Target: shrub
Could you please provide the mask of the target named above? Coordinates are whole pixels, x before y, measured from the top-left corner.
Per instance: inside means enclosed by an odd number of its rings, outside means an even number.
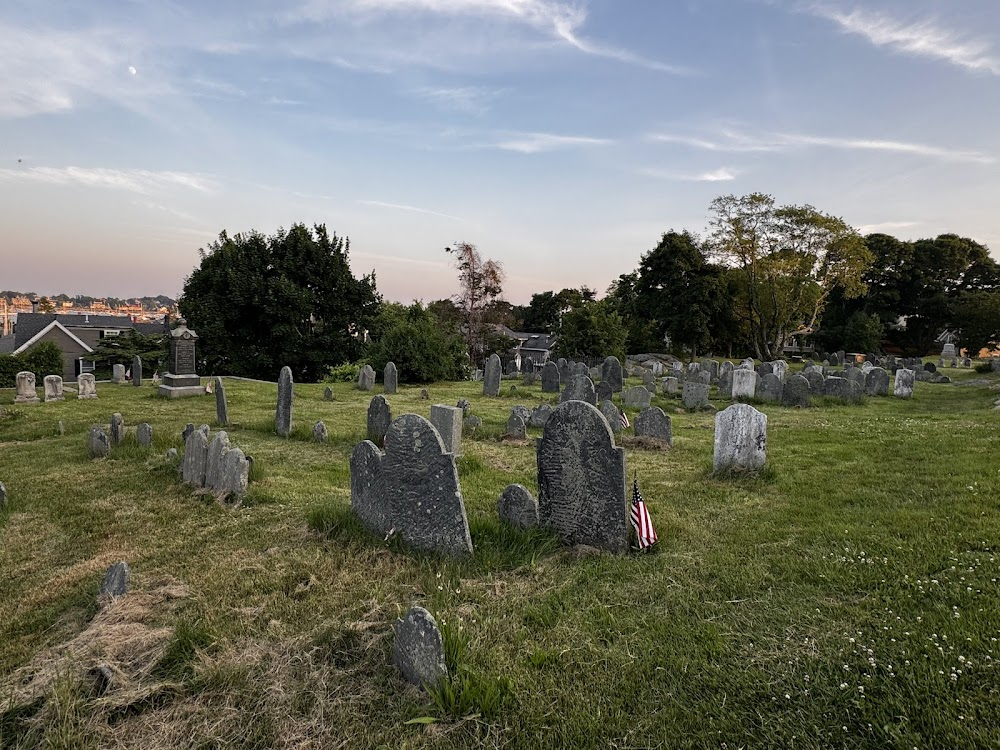
[[[0,387],[7,388],[15,388],[17,372],[28,371],[35,373],[36,384],[40,385],[43,379],[47,375],[57,374],[61,375],[63,371],[63,360],[61,352],[52,341],[43,341],[21,355],[0,355]]]
[[[452,381],[464,379],[469,369],[464,340],[453,330],[442,326],[418,301],[406,309],[406,313],[390,323],[379,339],[372,344],[369,353],[369,360],[378,373],[390,360],[396,365],[400,381],[408,383],[427,383],[437,381]]]
[[[358,378],[361,367],[359,363],[347,363],[330,367],[322,381],[328,383],[349,382],[355,382]]]

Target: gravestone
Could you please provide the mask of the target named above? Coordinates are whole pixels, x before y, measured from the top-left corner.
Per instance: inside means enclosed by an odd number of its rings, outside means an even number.
[[[564,403],[572,400],[583,401],[592,405],[596,405],[597,401],[595,388],[593,383],[587,375],[574,374],[570,376],[562,393],[559,402]]]
[[[560,386],[565,385],[571,372],[571,367],[569,362],[564,358],[559,358],[557,362],[558,371],[559,371]]]
[[[330,402],[334,400],[333,392],[331,387],[326,386],[324,390],[324,401]]]
[[[125,432],[125,427],[123,417],[121,413],[115,413],[111,416],[110,425],[109,436],[112,447],[119,445],[124,440]]]
[[[595,386],[595,393],[598,403],[611,400],[614,392],[610,383],[605,380],[603,380]]]
[[[526,438],[526,426],[524,420],[519,414],[512,412],[506,424],[506,437],[514,439],[522,440]]]
[[[444,446],[445,452],[455,457],[460,456],[463,420],[463,412],[460,408],[438,404],[431,407],[430,416],[430,422],[436,430]]]
[[[610,400],[602,400],[600,407],[600,411],[607,421],[613,433],[618,434],[623,428],[621,421],[621,413],[617,406]]]
[[[34,373],[26,371],[22,371],[16,374],[16,394],[14,403],[19,404],[40,403],[35,388],[35,377]]]
[[[602,362],[601,377],[602,383],[607,382],[611,389],[612,393],[618,393],[622,391],[624,386],[624,377],[622,365],[619,359],[613,356],[609,356]]]
[[[770,403],[778,403],[782,400],[783,382],[777,374],[772,372],[761,376],[758,382],[758,386],[757,397],[763,401]]]
[[[119,561],[108,568],[99,590],[99,596],[108,596],[115,598],[123,596],[127,594],[129,587],[130,569],[127,563],[123,561]]]
[[[825,395],[825,379],[821,371],[814,368],[804,374],[804,376],[808,382],[812,393],[820,396]]]
[[[222,427],[228,426],[228,407],[224,384],[221,378],[217,376],[214,383],[217,418],[217,424]]]
[[[825,384],[825,395],[831,397],[837,398],[847,403],[859,403],[864,393],[862,386],[856,381],[838,377],[831,377],[826,379]]]
[[[7,489],[3,482],[0,482],[0,509],[4,508],[7,505],[8,501]]]
[[[661,381],[661,391],[664,396],[675,397],[679,395],[680,391],[680,380],[676,377],[664,377]]]
[[[469,400],[464,398],[459,398],[455,406],[463,410],[463,415],[467,416],[471,413],[472,409],[472,405]]]
[[[394,664],[407,682],[425,689],[433,688],[447,679],[448,674],[446,665],[443,638],[434,618],[426,609],[415,605],[408,611],[403,619],[397,620],[394,626],[395,637],[392,658]]]
[[[773,369],[773,373],[779,377],[783,382],[786,377],[788,369],[788,363],[783,360],[776,360],[771,363]]]
[[[846,379],[855,383],[864,390],[866,382],[866,373],[860,368],[853,367],[846,370],[845,375]]]
[[[527,424],[532,427],[543,427],[551,415],[553,411],[552,407],[548,404],[541,404],[532,411]]]
[[[648,388],[651,385],[653,385],[655,390],[655,376],[651,370],[643,370],[642,377],[643,385]]]
[[[909,399],[913,394],[915,375],[914,371],[909,369],[900,369],[896,371],[893,395],[898,398]]]
[[[429,400],[429,393],[427,389],[421,389],[420,395],[420,399],[423,400]]]
[[[283,366],[280,372],[277,389],[277,400],[275,416],[275,431],[279,436],[288,438],[292,430],[293,375],[289,366]]]
[[[533,386],[536,381],[536,374],[533,369],[523,373],[522,380],[523,384],[527,386]]]
[[[672,427],[670,418],[658,407],[651,406],[645,409],[635,418],[634,429],[636,437],[646,437],[660,441],[668,445],[672,445]]]
[[[471,415],[464,418],[463,423],[463,433],[472,436],[482,425],[482,420],[479,416]]]
[[[219,429],[215,434],[208,446],[206,453],[205,473],[203,486],[211,490],[216,491],[223,489],[223,480],[224,460],[231,448],[227,432]]]
[[[549,361],[543,365],[541,373],[541,387],[543,393],[560,393],[560,375],[558,367],[554,362]]]
[[[732,391],[733,369],[722,371],[720,373],[718,384],[718,396],[722,399],[732,399]]]
[[[694,382],[699,382],[710,386],[712,380],[711,376],[710,371],[706,370],[701,370],[695,374]]]
[[[367,411],[367,439],[381,447],[384,442],[385,436],[392,421],[391,407],[383,395],[377,395],[372,398]]]
[[[150,424],[145,422],[139,424],[136,429],[136,441],[139,446],[148,448],[152,447],[153,439],[153,429]]]
[[[328,443],[328,431],[323,421],[320,420],[315,423],[312,430],[313,440],[317,442],[324,443]]]
[[[954,343],[947,343],[944,344],[941,356],[945,359],[953,359],[957,357],[956,347]]]
[[[356,445],[351,457],[351,497],[352,507],[364,525],[380,538],[396,533],[409,547],[452,555],[469,554],[473,549],[453,454],[447,452],[439,434],[432,424],[419,415],[405,414],[393,421],[386,436],[386,452],[382,452],[369,440]],[[451,409],[460,420],[461,410],[453,407],[442,407]]]
[[[131,371],[132,377],[132,385],[136,387],[141,387],[143,381],[142,360],[137,354],[133,358]]]
[[[398,372],[395,364],[390,361],[385,365],[383,373],[384,393],[391,395],[396,394],[398,389]]]
[[[506,366],[505,373],[508,378],[512,378],[516,376],[519,372],[517,364],[515,360],[509,360]]]
[[[534,361],[530,356],[522,358],[520,371],[522,374],[533,373],[534,371]]]
[[[756,397],[758,374],[752,369],[740,367],[733,370],[733,377],[731,397],[735,400],[744,399],[751,399]]]
[[[176,327],[171,330],[169,338],[168,372],[164,375],[158,389],[158,395],[174,398],[200,395],[204,393],[196,368],[196,342],[198,337],[195,331],[189,329],[184,318],[178,318]]]
[[[199,429],[192,432],[188,437],[185,443],[185,450],[182,462],[182,478],[184,482],[197,487],[204,487],[207,469],[207,457],[209,445],[208,437]]]
[[[44,402],[64,401],[63,382],[62,377],[58,375],[49,375],[44,377],[43,381],[44,389]]]
[[[937,369],[937,366],[930,362],[928,362],[923,365],[923,370],[932,374],[936,373]]]
[[[809,407],[811,390],[809,382],[807,378],[800,374],[793,374],[786,377],[781,392],[781,405],[787,407]]]
[[[622,401],[625,406],[632,408],[646,408],[651,404],[652,395],[647,388],[640,386],[636,386],[622,391]]]
[[[527,529],[539,525],[539,513],[537,500],[533,497],[529,490],[520,484],[511,484],[504,489],[497,503],[497,510],[500,520],[518,529]]]
[[[546,423],[542,437],[537,444],[537,459],[540,524],[555,531],[565,544],[582,544],[621,554],[628,550],[629,534],[625,488],[625,451],[615,446],[614,437],[607,422],[597,408],[585,402],[573,400],[561,404]]]
[[[357,389],[365,392],[369,392],[373,389],[376,377],[375,371],[370,365],[366,364],[360,369],[358,378]]]
[[[966,357],[963,361],[963,366],[966,368],[971,368],[972,366],[972,362],[971,358]]]
[[[83,373],[78,376],[77,381],[78,392],[77,399],[92,399],[97,398],[95,376],[91,373]]]
[[[241,501],[246,494],[248,486],[251,459],[245,456],[242,450],[238,448],[232,448],[225,455],[223,459],[222,476],[222,490],[229,496],[230,500]]]
[[[684,383],[682,395],[682,403],[685,409],[692,410],[705,408],[709,406],[709,396],[710,386],[700,382],[688,381]]]
[[[530,419],[531,411],[528,407],[521,405],[517,405],[512,408],[512,414],[518,415],[526,425]]]
[[[112,381],[117,384],[122,384],[125,382],[126,370],[125,366],[122,364],[114,364],[112,371]]]
[[[490,355],[485,367],[483,382],[483,395],[490,397],[499,397],[501,378],[501,362],[499,356],[495,353]]]
[[[865,384],[865,391],[866,395],[876,397],[889,396],[889,375],[887,371],[880,367],[875,367],[867,374]]]
[[[193,423],[188,423],[182,432],[182,439],[185,443],[188,437],[191,433],[195,431],[195,427]]]
[[[713,471],[717,473],[735,471],[753,472],[762,469],[766,462],[766,438],[767,416],[747,404],[734,404],[716,415],[715,420]]]
[[[758,376],[761,378],[768,374],[774,374],[774,370],[773,363],[769,362],[762,362],[756,369]]]
[[[88,452],[91,458],[99,458],[107,456],[110,452],[110,441],[108,436],[103,427],[99,425],[95,425],[91,427],[88,437]]]
[[[726,360],[720,363],[719,370],[719,377],[721,378],[724,373],[728,372],[732,372],[735,368],[734,364],[730,361]]]

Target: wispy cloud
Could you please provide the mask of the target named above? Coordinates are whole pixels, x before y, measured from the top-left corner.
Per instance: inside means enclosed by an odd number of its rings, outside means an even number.
[[[856,229],[862,234],[868,234],[889,232],[901,229],[913,228],[922,224],[922,222],[914,221],[891,221],[879,223],[859,226]]]
[[[728,152],[778,152],[811,147],[821,147],[853,151],[870,151],[905,154],[947,161],[991,164],[997,161],[993,156],[980,152],[915,143],[881,139],[820,136],[805,134],[781,133],[758,135],[749,135],[731,130],[719,131],[719,138],[714,139],[666,133],[657,133],[649,136],[650,140],[663,143],[675,143],[709,151]]]
[[[719,169],[707,172],[692,174],[681,173],[674,171],[651,168],[645,168],[640,170],[641,174],[659,179],[679,181],[698,182],[720,182],[736,180],[738,172],[732,169],[723,167]]]
[[[1000,57],[993,53],[991,44],[985,40],[964,38],[958,33],[944,28],[929,20],[907,23],[881,13],[859,10],[847,12],[820,4],[812,6],[812,13],[835,23],[846,33],[862,36],[877,47],[885,47],[907,54],[945,61],[954,65],[978,72],[1000,75]]]
[[[522,133],[489,145],[486,147],[528,154],[532,154],[568,148],[610,145],[615,142],[609,139],[581,136],[562,135],[546,133]]]
[[[492,100],[502,93],[500,90],[492,90],[479,87],[470,86],[468,87],[420,87],[414,90],[415,94],[434,103],[447,110],[465,114],[484,115],[489,109],[489,105]]]
[[[456,221],[464,221],[459,217],[455,216],[404,204],[397,204],[368,200],[359,200],[358,203],[363,205],[422,214],[435,216]]]
[[[0,169],[0,180],[15,181],[25,181],[58,185],[76,185],[94,188],[118,189],[141,194],[147,194],[178,187],[194,190],[200,192],[210,192],[214,183],[204,177],[192,173],[169,171],[123,170],[100,168],[86,168],[70,166],[61,168],[43,167],[35,167],[24,169]]]

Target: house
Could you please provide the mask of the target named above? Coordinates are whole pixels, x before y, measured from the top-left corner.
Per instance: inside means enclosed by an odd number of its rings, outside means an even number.
[[[553,335],[524,332],[516,332],[505,326],[500,326],[498,332],[504,336],[518,342],[513,349],[513,356],[520,371],[523,359],[530,358],[537,367],[548,361],[555,344],[557,337]]]
[[[0,338],[0,353],[22,354],[43,341],[53,341],[63,354],[63,371],[61,375],[65,381],[75,381],[79,374],[94,371],[95,363],[91,356],[103,338],[121,335],[130,329],[146,335],[169,332],[169,320],[166,315],[162,321],[151,323],[136,323],[129,316],[49,313],[37,313],[37,303],[33,303],[33,313],[18,313],[13,335]]]

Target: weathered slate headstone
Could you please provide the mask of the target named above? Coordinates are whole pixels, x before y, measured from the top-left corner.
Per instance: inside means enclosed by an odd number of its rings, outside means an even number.
[[[733,369],[720,371],[718,383],[718,395],[720,399],[732,399],[732,375]]]
[[[130,569],[127,563],[123,561],[119,561],[111,566],[107,570],[99,591],[99,595],[106,595],[114,598],[124,596],[128,591],[129,587]]]
[[[571,373],[571,363],[564,358],[560,357],[557,361],[558,373],[559,371],[560,386],[565,385]]]
[[[542,392],[547,393],[560,393],[560,373],[557,365],[553,362],[549,361],[543,365],[541,373],[541,382]]]
[[[16,392],[14,404],[40,403],[35,388],[36,379],[34,373],[27,371],[22,371],[16,374]]]
[[[83,373],[78,376],[77,381],[78,392],[77,399],[92,399],[97,398],[95,376],[91,373]]]
[[[658,407],[650,406],[642,411],[634,420],[634,429],[636,437],[643,437],[655,439],[668,445],[672,445],[672,430],[671,419]]]
[[[612,393],[618,393],[623,390],[624,382],[624,375],[622,365],[619,359],[614,356],[609,356],[602,363],[601,379],[602,383],[607,382],[611,389]]]
[[[112,447],[119,445],[124,440],[125,432],[125,427],[123,417],[120,413],[114,413],[111,418],[109,434],[110,442]]]
[[[767,416],[746,404],[735,404],[716,414],[715,423],[713,469],[715,473],[734,471],[757,471],[763,468],[766,462],[766,438]]]
[[[48,375],[43,378],[44,392],[44,402],[64,401],[63,382],[62,377],[58,375]]]
[[[680,382],[678,378],[670,376],[672,377],[665,377],[661,379],[661,391],[664,396],[675,397],[680,394]]]
[[[887,371],[880,367],[874,367],[868,372],[865,382],[865,393],[869,396],[880,397],[889,395],[889,375]]]
[[[456,404],[456,407],[462,409],[465,416],[469,416],[472,411],[472,405],[469,400],[464,398],[459,398]]]
[[[201,430],[194,430],[188,437],[185,444],[185,450],[182,462],[182,478],[184,482],[197,487],[204,487],[206,478],[208,449],[209,445],[208,438]]]
[[[407,682],[425,689],[434,687],[447,678],[448,673],[445,658],[443,639],[433,616],[424,608],[415,606],[409,610],[404,618],[396,621],[394,628],[393,662]]]
[[[733,379],[731,390],[731,397],[735,400],[756,398],[758,375],[755,370],[747,368],[739,367],[734,370],[732,375]]]
[[[600,411],[607,421],[613,433],[618,434],[623,428],[620,416],[621,413],[617,406],[610,400],[602,400],[600,403]]]
[[[112,370],[112,381],[117,384],[122,384],[125,382],[126,370],[125,366],[122,364],[114,364]]]
[[[804,376],[800,374],[786,375],[781,392],[781,404],[786,407],[809,407],[811,403],[810,398],[811,389],[808,379]]]
[[[438,404],[431,407],[430,416],[430,421],[443,443],[445,452],[455,457],[460,456],[463,421],[463,412],[460,408]]]
[[[330,402],[334,400],[332,388],[327,385],[324,389],[324,401]]]
[[[596,405],[597,401],[595,388],[593,383],[587,375],[572,374],[567,382],[560,399],[561,403],[573,400],[583,401],[592,405]]]
[[[857,384],[863,391],[866,383],[866,372],[861,368],[853,367],[846,370],[845,375],[846,379]]]
[[[141,387],[143,380],[143,367],[142,360],[137,354],[133,359],[131,371],[132,377],[132,385],[136,387]]]
[[[224,460],[231,448],[227,432],[219,429],[215,434],[208,446],[206,454],[205,477],[203,486],[214,491],[223,490],[223,482]]]
[[[627,389],[622,392],[622,401],[625,406],[632,408],[646,408],[651,404],[652,395],[649,390],[644,387],[638,386]]]
[[[821,371],[814,368],[804,373],[804,377],[806,378],[809,384],[811,393],[820,396],[825,395],[825,379]]]
[[[289,366],[283,366],[280,372],[277,390],[277,400],[275,420],[275,432],[282,437],[288,437],[292,430],[293,375]]]
[[[391,395],[396,394],[398,389],[398,372],[395,364],[390,361],[385,366],[383,374],[384,393]]]
[[[519,529],[527,529],[539,525],[539,518],[538,503],[527,488],[519,484],[511,484],[506,487],[498,500],[497,507],[499,518],[507,524]]]
[[[367,438],[378,446],[382,446],[389,426],[392,422],[392,415],[390,405],[383,395],[377,395],[372,398],[367,411]]]
[[[110,452],[110,441],[108,436],[103,427],[99,425],[95,425],[91,427],[88,437],[88,453],[93,458],[99,458],[107,456]]]
[[[758,383],[757,398],[769,403],[780,403],[784,384],[780,377],[775,373],[771,372],[764,375],[759,378]]]
[[[539,500],[539,517],[541,525],[554,530],[565,543],[587,545],[617,553],[627,552],[629,542],[629,530],[625,489],[625,451],[615,446],[614,437],[607,422],[597,408],[585,402],[573,400],[561,404],[546,423],[543,434],[537,445]]]
[[[608,400],[612,400],[614,392],[610,383],[605,380],[603,380],[595,385],[595,393],[598,403]]]
[[[224,427],[228,426],[228,407],[224,384],[221,377],[216,376],[214,380],[214,386],[217,417],[217,423],[220,427]]]
[[[368,392],[372,390],[374,386],[376,376],[374,369],[366,363],[359,372],[357,388],[362,391]]]
[[[317,442],[324,443],[328,442],[328,431],[323,421],[320,420],[315,423],[312,430],[313,440]]]
[[[139,424],[136,429],[136,443],[140,446],[149,448],[152,447],[153,439],[153,429],[150,424],[145,422]]]
[[[765,375],[774,373],[774,368],[772,362],[762,362],[756,369],[757,373],[760,378],[763,378]]]
[[[448,554],[472,553],[472,543],[453,455],[447,452],[439,434],[432,424],[419,415],[403,414],[392,423],[386,437],[386,450],[384,454],[369,440],[357,445],[351,457],[351,484],[352,506],[364,524],[380,538],[394,532],[410,547]],[[453,407],[443,407],[452,410],[460,417],[462,411]]]
[[[525,422],[521,416],[516,412],[512,412],[506,424],[506,430],[505,435],[509,438],[522,440],[526,438],[526,427]]]
[[[535,372],[533,369],[527,371],[523,373],[522,380],[523,384],[527,386],[532,386],[535,384],[537,377]]]
[[[900,369],[896,371],[893,395],[898,398],[909,399],[913,394],[915,375],[914,371],[909,369]]]
[[[222,476],[222,490],[226,492],[231,500],[240,501],[246,494],[248,486],[251,461],[240,448],[233,448],[224,454]]]
[[[831,397],[837,398],[847,403],[857,403],[861,401],[864,393],[863,388],[859,385],[857,381],[838,377],[828,377],[825,382],[825,395]]]
[[[188,436],[195,431],[195,427],[193,423],[188,423],[182,432],[182,440],[186,443]]]
[[[683,407],[689,410],[707,408],[710,404],[709,399],[710,385],[704,383],[692,381],[686,381],[683,386],[682,401]]]
[[[541,404],[532,411],[527,424],[532,427],[543,427],[551,415],[553,410],[551,406],[547,404]]]
[[[708,385],[710,385],[712,381],[710,371],[706,370],[701,370],[694,374],[694,382],[699,382]]]
[[[483,395],[490,397],[498,397],[500,392],[502,365],[499,356],[495,353],[490,355],[485,366],[483,382]]]
[[[473,435],[482,425],[482,419],[475,415],[469,415],[463,419],[463,434]]]
[[[730,361],[726,360],[720,363],[719,370],[719,377],[721,378],[724,373],[728,372],[732,372],[735,368],[734,364]]]

